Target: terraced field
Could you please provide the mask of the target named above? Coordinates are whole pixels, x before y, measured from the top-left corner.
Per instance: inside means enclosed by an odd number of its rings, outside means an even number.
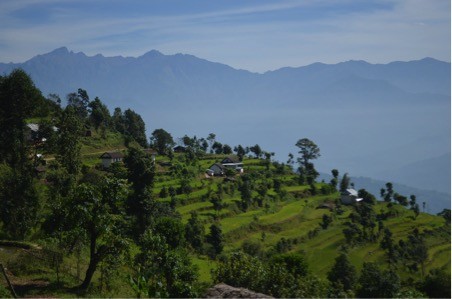
[[[273,188],[269,188],[266,194],[263,206],[252,205],[247,211],[241,211],[238,204],[242,198],[238,190],[230,194],[223,194],[222,202],[225,207],[220,211],[215,211],[207,196],[218,192],[218,186],[236,183],[226,181],[221,177],[206,177],[202,172],[214,163],[220,160],[223,156],[208,156],[200,161],[197,174],[191,183],[193,190],[189,195],[181,194],[176,196],[178,203],[177,210],[180,214],[184,223],[189,219],[192,212],[196,212],[205,225],[206,234],[211,224],[216,222],[221,226],[225,241],[224,248],[226,253],[240,248],[245,241],[259,243],[263,251],[272,250],[281,239],[290,240],[290,252],[304,252],[311,272],[324,278],[338,255],[342,246],[346,244],[343,232],[353,207],[342,206],[343,211],[341,215],[334,214],[327,209],[318,208],[323,202],[335,203],[340,198],[338,193],[309,196],[309,186],[296,184],[296,175],[288,173],[278,175],[278,180],[284,183],[279,193]],[[384,220],[384,225],[392,231],[395,242],[406,238],[416,227],[423,231],[435,231],[444,225],[444,218],[422,213],[415,220],[413,212],[404,207],[396,205],[391,208],[397,216]],[[425,269],[443,267],[450,271],[450,236],[426,235],[429,246],[429,258]],[[364,243],[348,249],[350,258],[359,271],[364,261],[375,261],[382,265],[386,265],[386,257],[377,240],[375,243]],[[194,256],[194,262],[200,269],[202,281],[210,281],[210,270],[216,267],[216,263],[203,256]],[[246,158],[244,162],[245,173],[265,173],[265,164],[262,160]],[[163,187],[178,185],[178,180],[170,176],[169,171],[161,173],[156,184],[156,195]],[[324,214],[331,215],[334,219],[327,229],[321,229],[320,225]],[[387,203],[379,202],[373,207],[376,214],[388,211]],[[257,184],[267,182],[272,180],[261,175],[257,180]],[[402,270],[402,276],[409,276],[414,274]],[[324,183],[316,183],[317,190],[321,190]],[[258,197],[257,192],[253,190],[253,196]],[[168,197],[159,200],[169,200]]]

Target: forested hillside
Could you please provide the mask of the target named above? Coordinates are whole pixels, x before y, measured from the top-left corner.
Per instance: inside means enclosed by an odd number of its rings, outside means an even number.
[[[5,269],[0,291],[0,297],[174,297],[202,297],[206,289],[220,282],[277,297],[407,297],[450,297],[450,210],[446,209],[437,215],[425,214],[415,194],[400,194],[391,182],[384,183],[378,195],[359,188],[355,197],[351,196],[355,187],[348,174],[331,167],[332,180],[321,182],[315,164],[322,152],[315,141],[301,136],[293,142],[299,152],[284,163],[275,161],[272,149],[255,144],[226,144],[213,133],[205,137],[186,135],[177,138],[163,128],[153,130],[148,138],[142,117],[134,110],[107,107],[100,98],[90,98],[89,91],[80,88],[64,96],[52,95],[45,99],[25,71],[16,70],[0,78],[0,262]]]

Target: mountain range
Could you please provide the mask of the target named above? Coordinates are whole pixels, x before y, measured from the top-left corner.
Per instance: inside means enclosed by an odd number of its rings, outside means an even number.
[[[224,64],[212,62],[185,54],[165,55],[155,50],[150,51],[139,57],[105,57],[101,55],[88,56],[83,53],[75,53],[63,47],[46,54],[38,55],[23,63],[0,63],[0,73],[6,74],[15,68],[21,68],[30,74],[36,85],[44,94],[55,93],[60,95],[64,102],[65,95],[80,88],[87,90],[92,99],[97,96],[110,107],[130,108],[138,112],[146,122],[148,136],[154,129],[163,128],[178,138],[186,134],[204,137],[213,132],[219,141],[233,146],[238,144],[249,145],[259,144],[265,150],[275,152],[278,160],[285,162],[288,152],[297,153],[296,141],[307,136],[319,145],[322,156],[314,163],[320,171],[329,172],[333,167],[353,175],[393,181],[427,190],[434,190],[450,196],[450,165],[451,120],[450,115],[451,63],[428,58],[415,61],[373,64],[362,61],[350,61],[334,64],[317,63],[300,67],[287,67],[263,73],[257,73],[235,69]]]

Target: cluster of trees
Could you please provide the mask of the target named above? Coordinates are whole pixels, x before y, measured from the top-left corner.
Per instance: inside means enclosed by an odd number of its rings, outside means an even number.
[[[134,263],[135,269],[146,277],[147,295],[177,297],[196,296],[196,270],[189,261],[183,247],[185,236],[179,240],[177,231],[185,229],[178,215],[168,204],[156,201],[152,192],[155,176],[155,166],[151,158],[140,148],[147,145],[144,124],[140,116],[129,109],[122,113],[118,107],[112,117],[98,98],[90,102],[87,92],[81,89],[68,95],[68,105],[62,109],[58,96],[52,95],[50,100],[44,98],[25,72],[17,70],[5,77],[0,77],[0,122],[2,126],[0,148],[0,208],[3,238],[25,240],[35,228],[41,227],[41,239],[51,245],[61,256],[70,255],[80,256],[86,250],[88,254],[88,266],[79,288],[84,291],[90,286],[94,274],[101,266],[103,273],[117,271],[130,257],[129,251],[131,242],[138,244],[140,251]],[[80,153],[81,141],[87,128],[117,131],[129,137],[129,147],[124,161],[125,171],[100,172],[93,168],[83,167]],[[34,175],[34,166],[30,157],[34,152],[33,145],[26,140],[26,120],[33,117],[47,117],[58,129],[52,141],[55,160],[48,164],[45,185],[40,184]],[[162,285],[159,289],[151,290],[157,280]],[[154,260],[152,256],[166,257],[162,260]]]
[[[240,250],[230,254],[222,259],[219,266],[213,273],[213,277],[216,282],[223,282],[238,287],[243,287],[276,297],[293,297],[312,298],[316,297],[331,298],[349,298],[353,297],[364,298],[385,298],[404,297],[411,298],[422,297],[426,294],[431,297],[450,297],[450,279],[444,270],[432,270],[427,277],[417,286],[403,286],[400,278],[395,269],[391,268],[386,269],[374,262],[364,262],[359,273],[350,261],[346,252],[341,252],[337,257],[333,265],[327,274],[327,280],[321,279],[311,273],[306,262],[304,255],[300,253],[290,253],[265,256],[245,253],[245,251]]]
[[[265,157],[267,159],[274,155],[274,153],[267,152],[261,149],[261,147],[257,144],[253,146],[249,146],[245,147],[241,145],[234,146],[233,148],[227,144],[223,144],[216,139],[216,134],[211,133],[205,138],[197,138],[196,136],[190,137],[186,135],[181,138],[178,143],[184,146],[184,150],[193,156],[200,157],[207,153],[220,155],[222,154],[227,155],[236,154],[241,162],[245,156],[251,153],[257,158]],[[161,155],[166,155],[172,158],[173,156],[173,147],[177,144],[171,134],[164,129],[160,128],[153,131],[150,138],[150,146],[154,148]]]

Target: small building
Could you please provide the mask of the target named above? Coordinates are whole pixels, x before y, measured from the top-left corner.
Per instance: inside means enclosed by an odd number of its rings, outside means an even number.
[[[354,189],[346,189],[346,191],[341,193],[341,200],[342,204],[349,205],[359,202],[363,200],[362,198],[358,198],[358,192]]]
[[[218,163],[214,163],[206,172],[207,174],[211,176],[219,176],[224,175],[225,169],[225,168],[222,164]]]
[[[106,152],[100,156],[100,159],[102,159],[102,165],[104,168],[108,168],[113,163],[122,161],[124,157],[124,154],[120,152]]]

